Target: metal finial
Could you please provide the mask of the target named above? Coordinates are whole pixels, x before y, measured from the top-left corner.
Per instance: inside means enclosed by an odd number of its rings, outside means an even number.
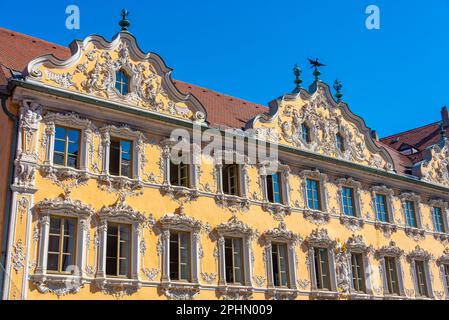
[[[343,94],[342,95],[341,90],[343,86],[341,82],[337,79],[334,82],[333,87],[336,91],[335,97],[337,98],[337,102],[341,102]]]
[[[122,19],[120,20],[119,25],[120,26],[122,31],[127,31],[129,26],[132,24],[127,20],[129,13],[126,9],[122,9],[121,13]]]
[[[301,69],[297,64],[295,64],[293,70],[294,76],[295,74],[295,78],[294,82],[296,86],[295,85],[294,93],[299,93],[301,88],[301,85],[302,81],[300,77],[301,77],[302,70]]]
[[[314,70],[313,74],[315,78],[315,81],[318,81],[321,74],[321,73],[318,68],[323,66],[327,66],[324,64],[320,63],[318,58],[317,58],[314,60],[308,58],[308,60],[311,66],[311,68],[314,68]]]

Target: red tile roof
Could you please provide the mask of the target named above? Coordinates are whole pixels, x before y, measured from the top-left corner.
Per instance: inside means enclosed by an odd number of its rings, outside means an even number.
[[[181,92],[187,93],[190,92],[201,102],[208,112],[208,120],[212,126],[219,127],[224,127],[243,128],[248,121],[260,113],[268,112],[268,108],[264,106],[207,89],[202,87],[177,80],[174,80],[175,84]],[[71,53],[69,48],[13,31],[4,28],[0,28],[0,69],[0,88],[8,83],[6,79],[11,76],[8,68],[19,71],[23,71],[29,61],[39,56],[48,54],[52,54],[61,59],[66,59],[70,57]],[[389,145],[391,136],[381,140],[378,144],[385,147],[392,156],[398,173],[407,173],[407,169],[411,168],[412,162],[410,158],[401,154],[396,150],[395,145]],[[417,143],[421,134],[417,133],[410,142]],[[435,124],[432,124],[428,132],[433,133]],[[422,135],[429,136],[426,130]],[[404,137],[409,136],[404,132]]]

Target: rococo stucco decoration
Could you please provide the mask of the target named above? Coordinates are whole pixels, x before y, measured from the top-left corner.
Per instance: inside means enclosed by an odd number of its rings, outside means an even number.
[[[139,48],[134,37],[130,33],[120,32],[110,43],[103,38],[95,35],[88,37],[83,41],[76,41],[71,43],[72,56],[64,61],[50,55],[37,58],[30,62],[27,68],[27,80],[40,82],[47,85],[95,97],[126,104],[150,111],[158,112],[174,117],[203,122],[206,118],[206,111],[199,101],[192,95],[184,95],[177,90],[171,79],[171,69],[167,67],[161,58],[155,53],[143,53]],[[121,70],[130,77],[130,90],[124,96],[115,88],[116,72]]]

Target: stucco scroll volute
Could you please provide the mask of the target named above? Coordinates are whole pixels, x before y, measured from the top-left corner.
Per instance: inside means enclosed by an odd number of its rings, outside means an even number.
[[[428,182],[437,184],[449,187],[449,140],[445,139],[434,145],[426,149],[423,153],[423,161],[416,164],[413,168],[413,174],[419,176],[423,180]]]

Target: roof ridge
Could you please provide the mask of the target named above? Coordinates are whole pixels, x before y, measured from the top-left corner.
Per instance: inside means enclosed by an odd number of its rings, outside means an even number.
[[[429,124],[414,128],[401,132],[394,134],[391,135],[386,137],[380,138],[380,140],[384,140],[399,136],[410,133],[411,132],[416,131],[439,123],[442,121],[437,121]]]
[[[188,86],[193,86],[206,91],[217,94],[224,96],[222,97],[227,97],[231,98],[235,100],[239,100],[243,102],[249,103],[254,105],[263,107],[268,108],[268,106],[250,101],[245,99],[241,98],[228,94],[217,91],[216,90],[207,88],[200,85],[195,84],[176,79],[173,79],[174,82],[182,83]]]
[[[70,51],[69,47],[45,40],[42,39],[34,36],[32,36],[16,31],[2,27],[0,27],[0,32],[6,32],[4,33],[14,34],[14,36],[17,36],[28,39],[32,41],[40,42],[47,45],[56,46],[62,49],[64,49]]]

